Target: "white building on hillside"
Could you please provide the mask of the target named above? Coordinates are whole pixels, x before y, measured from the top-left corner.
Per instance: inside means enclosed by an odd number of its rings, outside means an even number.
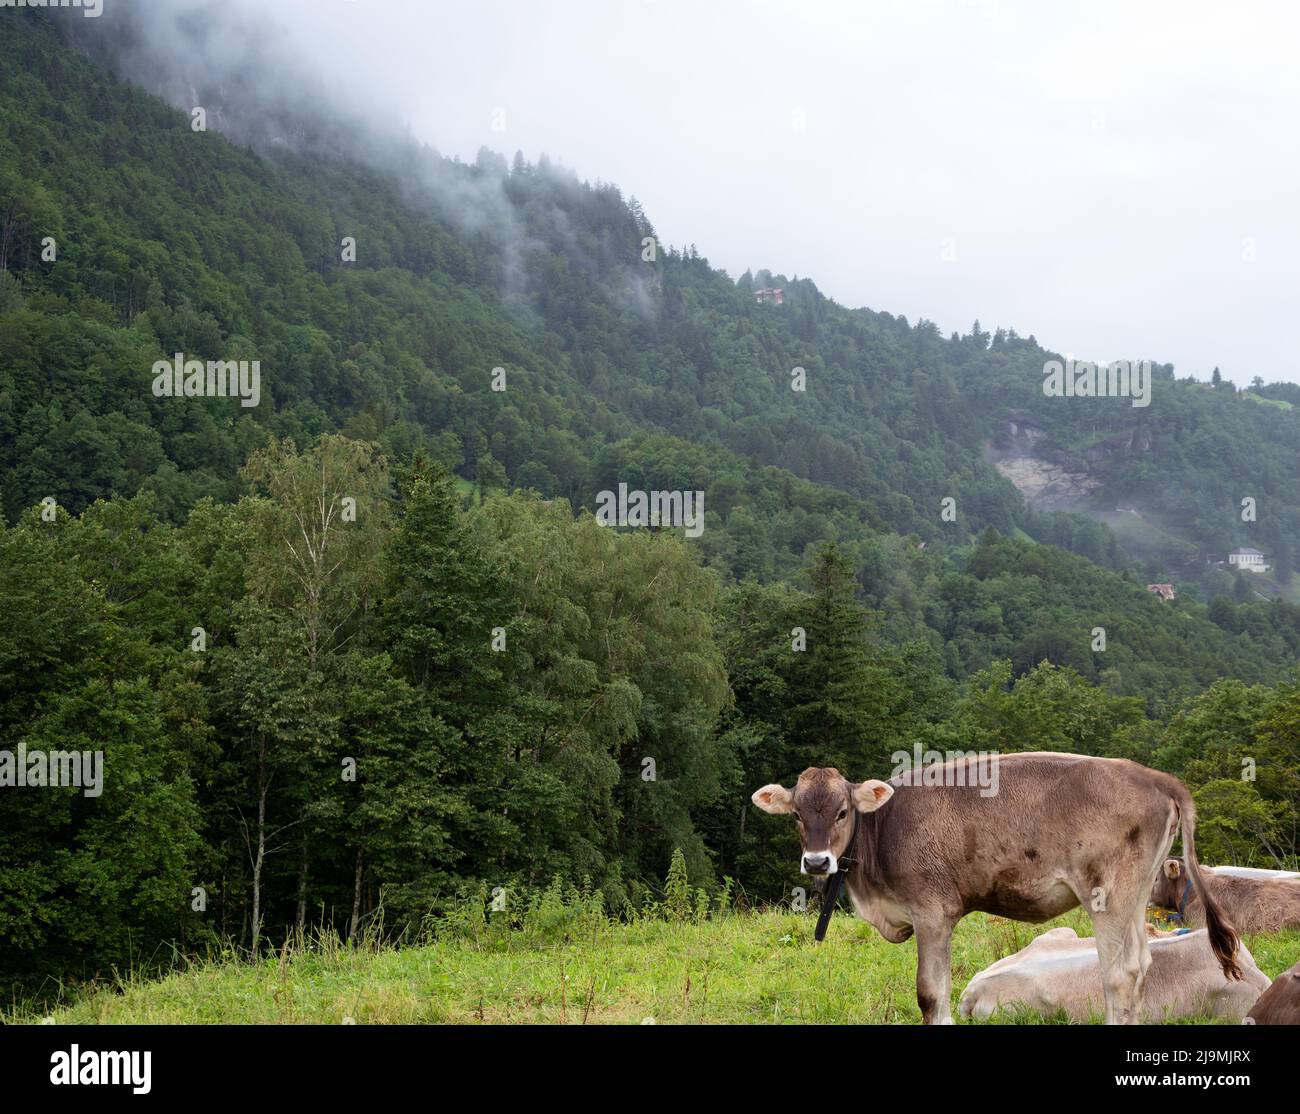
[[[1271,566],[1265,563],[1263,553],[1258,549],[1251,547],[1241,547],[1231,551],[1228,555],[1228,563],[1230,567],[1243,571],[1249,571],[1257,573],[1266,572]]]

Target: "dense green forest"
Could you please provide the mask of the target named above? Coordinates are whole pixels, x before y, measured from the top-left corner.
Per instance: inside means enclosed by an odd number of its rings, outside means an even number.
[[[1265,548],[1285,589],[1300,530],[1300,425],[1284,385],[1243,392],[1181,380],[1158,364],[1152,404],[1044,397],[1041,368],[1053,354],[1008,329],[944,338],[932,324],[834,304],[807,279],[721,273],[694,249],[663,246],[637,202],[550,164],[483,152],[472,166],[409,148],[380,165],[319,153],[238,146],[72,49],[42,13],[0,11],[0,749],[104,751],[105,792],[0,790],[0,983],[31,994],[224,939],[252,950],[310,922],[351,936],[366,921],[399,932],[479,886],[520,892],[560,877],[591,881],[613,911],[640,904],[680,847],[692,879],[758,901],[780,900],[790,888],[793,832],[749,809],[752,788],[816,763],[886,777],[899,749],[1053,749],[1132,757],[1183,775],[1201,802],[1202,858],[1294,866],[1300,817],[1300,606],[1254,593],[1245,575],[1153,565],[1093,516],[1034,509],[992,463],[1010,414],[1043,430],[1034,452],[1092,470],[1096,506],[1150,506],[1195,549]],[[704,532],[604,528],[591,514],[599,493],[617,488],[704,492]],[[155,397],[153,366],[175,356],[260,362],[261,400]],[[1165,602],[1145,589],[1149,578],[1179,579],[1179,599]],[[500,219],[467,223],[455,200],[469,197]],[[783,286],[783,305],[756,303],[755,287]],[[1243,496],[1258,499],[1258,522],[1240,519]]]

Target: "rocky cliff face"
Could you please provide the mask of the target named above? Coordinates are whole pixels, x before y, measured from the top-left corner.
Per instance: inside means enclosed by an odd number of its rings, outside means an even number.
[[[1032,506],[1040,510],[1060,510],[1078,507],[1100,486],[1101,481],[1087,472],[1077,471],[1052,462],[1032,457],[1017,456],[994,460],[996,469],[1014,484]]]
[[[1134,459],[1145,455],[1157,453],[1159,448],[1155,435],[1149,426],[1141,422],[1132,431],[1122,433],[1098,442],[1087,449],[1085,454],[1089,464],[1094,465],[1106,462]]]
[[[1013,483],[1035,510],[1061,510],[1080,506],[1101,484],[1101,480],[1091,473],[1086,462],[1078,461],[1054,446],[1046,430],[1030,416],[1019,412],[1012,412],[1002,422],[996,437],[989,447],[989,457],[999,472]]]

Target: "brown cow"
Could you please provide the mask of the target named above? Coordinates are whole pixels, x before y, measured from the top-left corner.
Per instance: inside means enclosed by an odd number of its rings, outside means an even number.
[[[1254,877],[1225,873],[1210,867],[1201,867],[1200,871],[1207,890],[1239,932],[1275,932],[1287,928],[1300,927],[1300,882],[1284,878]],[[1182,914],[1186,926],[1199,928],[1204,922],[1204,912],[1200,896],[1192,885],[1182,858],[1169,858],[1164,865],[1150,896],[1151,904]]]
[[[1260,997],[1245,1019],[1244,1024],[1277,1025],[1300,1025],[1300,962],[1278,977]]]
[[[1145,924],[1146,902],[1179,826],[1193,884],[1201,887],[1194,846],[1195,807],[1186,788],[1176,777],[1124,760],[1041,752],[960,757],[936,767],[909,770],[889,780],[851,784],[834,768],[806,768],[792,790],[773,783],[754,792],[752,801],[769,813],[793,813],[802,844],[801,871],[825,877],[844,868],[849,895],[857,913],[892,943],[918,937],[917,997],[925,1023],[951,1023],[951,935],[956,922],[975,909],[1038,924],[1082,903],[1089,911],[1098,943],[1108,1024],[1138,1021],[1144,977],[1150,961]],[[1235,961],[1238,936],[1204,892],[1210,946],[1227,976],[1241,977]]]

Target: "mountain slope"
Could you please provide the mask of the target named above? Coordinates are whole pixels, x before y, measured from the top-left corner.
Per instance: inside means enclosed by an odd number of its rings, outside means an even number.
[[[602,489],[704,490],[708,527],[695,544],[702,559],[726,577],[792,577],[819,543],[837,539],[846,550],[890,639],[927,641],[959,677],[1004,651],[1026,669],[1035,652],[1101,677],[1104,658],[1086,664],[1102,597],[1118,612],[1135,593],[1131,580],[1104,572],[1097,588],[1059,556],[1032,562],[1023,546],[1006,576],[996,640],[960,640],[939,588],[945,577],[966,577],[967,548],[985,527],[1062,546],[1117,570],[1131,562],[1110,531],[1085,517],[1032,511],[989,459],[1009,412],[1029,415],[1047,434],[1035,451],[1088,452],[1069,437],[1094,423],[1103,442],[1137,428],[1146,447],[1098,462],[1099,499],[1144,498],[1185,519],[1193,504],[1205,523],[1187,527],[1224,546],[1249,534],[1229,523],[1222,505],[1253,457],[1224,450],[1225,440],[1250,437],[1256,449],[1262,530],[1288,545],[1287,470],[1295,413],[1210,392],[1159,373],[1149,413],[1123,401],[1044,398],[1038,342],[1000,331],[943,339],[931,324],[838,306],[808,281],[761,274],[733,281],[689,248],[642,252],[655,230],[641,209],[610,185],[587,186],[563,169],[483,153],[472,167],[406,146],[386,152],[400,175],[323,154],[243,150],[68,49],[60,26],[35,13],[5,11],[0,60],[0,211],[6,215],[5,269],[0,275],[0,466],[7,519],[49,496],[74,514],[96,499],[151,492],[165,517],[179,522],[200,498],[233,499],[240,463],[271,434],[305,443],[327,429],[378,442],[395,460],[421,453],[486,488],[520,485],[589,509]],[[1217,627],[1203,608],[1167,609],[1142,600],[1149,628],[1171,636],[1143,643],[1138,658],[1181,673],[1174,685],[1112,680],[1122,691],[1188,693],[1225,671],[1252,680],[1280,680],[1295,662],[1293,609],[1261,609],[1268,638],[1242,638],[1238,615]],[[153,363],[180,353],[202,359],[259,359],[263,402],[247,410],[231,399],[155,399],[150,390]],[[1045,576],[1052,602],[1052,638],[1034,629],[1044,614],[1017,605]],[[1210,453],[1225,472],[1200,469],[1157,500],[1181,459]],[[757,304],[754,286],[783,285],[784,305]],[[356,239],[356,263],[342,260],[343,238]],[[57,260],[41,258],[46,235],[57,242]],[[505,369],[506,390],[491,390],[496,367]],[[794,369],[803,369],[807,390],[792,390]]]

